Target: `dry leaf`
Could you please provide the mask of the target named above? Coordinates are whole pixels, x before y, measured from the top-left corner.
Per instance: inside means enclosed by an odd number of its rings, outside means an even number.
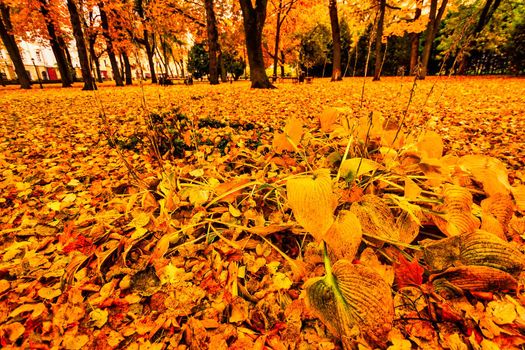
[[[481,183],[485,192],[489,195],[494,195],[498,193],[508,194],[511,189],[508,179],[508,172],[505,165],[501,161],[494,158],[482,155],[468,155],[460,158],[458,164],[460,168],[473,176],[474,180]]]
[[[332,185],[329,169],[319,169],[311,175],[298,176],[290,179],[286,183],[288,203],[291,208],[298,223],[302,226],[319,241],[323,239],[324,235],[327,231],[334,221],[333,215],[336,202],[332,190]]]
[[[333,266],[332,271],[328,270],[325,276],[308,280],[305,284],[308,306],[323,322],[333,334],[347,341],[355,337],[360,332],[364,337],[377,344],[384,344],[386,336],[392,327],[394,314],[393,301],[389,286],[379,275],[368,267],[352,264],[345,260],[339,260]]]
[[[454,185],[445,185],[443,194],[444,198],[444,202],[443,206],[437,207],[437,211],[444,211],[445,213],[442,218],[446,221],[435,220],[436,224],[442,232],[449,236],[460,235],[460,234],[472,232],[480,227],[480,221],[472,213],[472,207],[473,203],[472,194],[465,188]]]
[[[333,261],[341,259],[353,260],[361,242],[362,234],[361,226],[355,214],[348,211],[341,211],[336,219],[325,235],[324,239],[328,246],[330,252],[334,257]]]
[[[380,198],[374,195],[365,195],[357,202],[351,204],[350,211],[356,215],[361,225],[364,234],[368,236],[378,238],[380,241],[382,237],[389,240],[399,240],[399,233],[396,226],[394,217],[387,204]]]

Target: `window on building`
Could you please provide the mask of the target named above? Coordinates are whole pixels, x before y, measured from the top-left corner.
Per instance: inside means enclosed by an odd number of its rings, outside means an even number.
[[[0,59],[4,59],[3,51],[1,49],[0,52]]]
[[[42,54],[40,50],[37,50],[36,53],[36,57],[37,61],[42,62]]]

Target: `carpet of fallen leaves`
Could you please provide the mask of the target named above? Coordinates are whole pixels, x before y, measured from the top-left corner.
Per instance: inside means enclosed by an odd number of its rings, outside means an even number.
[[[396,313],[388,337],[374,346],[396,349],[424,348],[473,349],[521,348],[525,342],[525,313],[521,269],[496,269],[507,283],[472,287],[445,268],[462,268],[464,261],[439,268],[420,243],[471,232],[481,227],[520,252],[524,251],[525,215],[525,80],[507,78],[433,78],[416,83],[408,78],[385,78],[377,84],[357,78],[334,84],[321,79],[305,85],[282,83],[274,90],[250,90],[247,82],[221,85],[102,87],[96,92],[54,88],[28,91],[0,88],[0,344],[1,348],[128,349],[337,349],[347,345],[305,303],[304,281],[325,274],[319,243],[306,230],[296,211],[288,203],[286,185],[295,175],[328,168],[336,199],[335,212],[350,210],[369,196],[380,199],[397,219],[405,210],[418,225],[410,237],[376,237],[362,217],[363,236],[351,261],[373,268],[390,285]],[[482,201],[503,196],[505,215],[492,212]],[[360,335],[358,322],[352,346],[367,348],[375,345]],[[340,161],[365,158],[371,162],[361,162],[341,175]],[[486,167],[481,171],[462,156],[479,154]],[[449,203],[458,191],[466,198],[459,210]],[[455,286],[443,287],[444,281]]]

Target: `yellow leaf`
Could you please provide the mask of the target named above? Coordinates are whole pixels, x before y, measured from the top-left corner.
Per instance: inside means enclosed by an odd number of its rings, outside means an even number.
[[[336,124],[339,117],[339,113],[338,109],[331,107],[332,108],[327,108],[323,110],[319,117],[320,127],[321,131],[328,133],[332,132],[335,128],[335,124]]]
[[[197,169],[190,171],[189,174],[194,177],[202,177],[204,174],[204,170],[202,169]]]
[[[101,328],[107,323],[108,319],[108,312],[109,311],[96,308],[92,311],[89,314],[94,326],[98,328]]]
[[[229,204],[228,210],[231,215],[236,218],[241,216],[241,211],[233,206],[234,205]]]
[[[79,350],[83,348],[88,342],[90,338],[86,335],[82,335],[67,333],[63,336],[63,340],[62,345],[64,349],[69,350]]]
[[[335,257],[334,261],[345,258],[350,261],[354,259],[362,239],[362,231],[360,223],[354,213],[344,210],[339,213],[337,218],[325,235],[324,239],[330,251]]]
[[[61,203],[57,201],[53,201],[55,202],[50,202],[46,204],[47,207],[55,211],[60,211],[61,207]]]
[[[290,117],[287,122],[286,126],[284,128],[285,135],[290,138],[293,143],[297,146],[300,142],[304,132],[303,131],[303,124],[301,120],[297,118],[293,117]]]
[[[209,200],[209,191],[204,189],[198,188],[191,188],[189,191],[189,200],[192,205],[196,206],[200,206]]]
[[[417,145],[418,150],[420,151],[423,158],[441,158],[443,151],[444,145],[442,139],[440,135],[433,131],[426,131],[419,139]]]
[[[288,202],[298,223],[302,226],[319,241],[321,240],[328,229],[332,224],[334,220],[333,215],[336,203],[332,190],[332,184],[330,176],[330,171],[327,169],[319,169],[311,175],[297,176],[287,181],[287,194]]]
[[[111,330],[107,338],[107,343],[112,347],[117,347],[121,341],[122,342],[125,339],[120,333],[113,330]]]
[[[31,184],[26,182],[17,182],[16,181],[15,186],[17,190],[17,191],[22,192],[31,188]]]
[[[373,195],[365,195],[357,202],[351,204],[350,211],[354,213],[359,220],[364,234],[373,237],[390,239],[391,240],[399,240],[399,232],[396,226],[394,217],[388,205],[380,197]]]
[[[458,164],[461,169],[471,174],[475,180],[482,183],[484,191],[488,194],[491,195],[498,193],[508,194],[511,189],[508,179],[508,172],[505,165],[499,160],[488,156],[480,155],[468,155],[460,158]]]
[[[129,223],[129,226],[137,228],[140,228],[145,226],[149,223],[151,218],[150,214],[142,211],[137,212],[132,215],[134,216],[133,220]]]
[[[285,290],[290,289],[293,283],[285,274],[281,272],[276,272],[272,278],[273,286],[278,290]]]
[[[341,164],[340,169],[340,173],[343,178],[349,178],[354,179],[364,174],[377,170],[380,166],[380,164],[372,160],[366,158],[362,158],[356,157],[358,158],[353,158],[344,160]]]
[[[42,287],[38,292],[38,294],[41,298],[49,300],[53,299],[56,297],[60,296],[62,293],[60,289],[56,289],[48,287]]]
[[[1,281],[0,279],[0,294],[9,289],[10,287],[10,282],[6,280],[2,279]]]
[[[442,232],[449,236],[454,236],[475,231],[480,227],[480,220],[472,214],[472,209],[473,201],[472,194],[465,188],[454,185],[446,185],[444,188],[444,204],[436,209],[439,211],[445,211],[444,222],[436,217],[435,223]]]
[[[11,343],[15,343],[24,333],[25,331],[25,327],[19,322],[13,322],[13,323],[1,325],[0,328],[0,334],[4,334],[8,335],[8,338]]]
[[[278,131],[275,131],[272,144],[272,147],[276,153],[280,154],[284,152],[284,151],[291,152],[294,150],[293,146],[291,144],[287,139],[285,134]]]
[[[410,178],[406,178],[405,181],[404,196],[409,200],[416,200],[420,195],[422,191],[422,189],[412,180]]]
[[[63,203],[73,203],[76,199],[77,198],[76,194],[72,193],[70,193],[66,195],[62,200]]]
[[[517,316],[516,308],[511,302],[503,301],[492,301],[487,304],[487,309],[492,316],[493,319],[496,324],[501,325],[508,324],[512,324],[515,320]]]
[[[525,185],[520,185],[516,186],[511,188],[511,189],[513,197],[517,207],[519,211],[525,212]]]
[[[30,312],[31,310],[31,318],[35,319],[43,313],[46,309],[45,305],[43,303],[39,303],[37,304],[25,304],[20,306],[14,310],[9,314],[9,317],[15,317],[21,314],[21,313]]]

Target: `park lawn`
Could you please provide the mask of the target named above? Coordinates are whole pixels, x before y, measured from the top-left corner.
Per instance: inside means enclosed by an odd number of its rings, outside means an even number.
[[[525,200],[525,79],[497,77],[443,77],[417,81],[407,78],[382,78],[381,83],[357,77],[331,84],[327,79],[314,79],[312,84],[277,83],[277,90],[250,90],[248,81],[212,86],[202,83],[161,87],[147,84],[121,88],[103,86],[95,92],[49,87],[27,91],[0,87],[0,341],[3,347],[118,348],[192,348],[236,349],[335,348],[342,346],[319,320],[315,308],[305,306],[304,281],[325,274],[318,242],[324,236],[308,234],[313,221],[331,223],[333,216],[351,211],[372,195],[387,207],[399,232],[403,231],[398,219],[405,212],[413,232],[392,238],[370,237],[371,228],[359,214],[364,237],[358,236],[355,255],[346,259],[363,264],[380,275],[391,288],[396,312],[386,342],[379,346],[409,344],[430,348],[467,344],[510,348],[525,343],[523,297],[504,288],[484,285],[477,290],[440,289],[433,282],[440,270],[425,256],[422,241],[467,234],[479,228],[499,236],[499,246],[523,251]],[[303,204],[288,203],[287,185],[299,174],[321,174],[318,169],[326,169],[333,186],[329,193],[319,193],[321,186],[304,184],[306,194],[311,189],[317,198],[334,197],[337,205],[327,216],[312,218],[321,202],[311,203],[303,192]],[[509,286],[523,282],[520,272],[503,267],[490,272]],[[339,168],[342,159],[357,160],[346,172]],[[522,260],[518,252],[500,259]],[[364,325],[360,334],[369,342]]]

